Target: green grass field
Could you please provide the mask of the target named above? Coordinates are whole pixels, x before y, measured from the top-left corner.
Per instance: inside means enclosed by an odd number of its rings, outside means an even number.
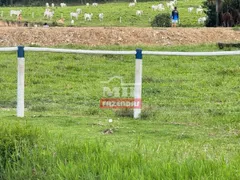
[[[127,84],[134,82],[134,69],[135,57],[130,55],[84,55],[53,53],[34,53],[26,52],[25,102],[26,108],[24,118],[17,118],[15,109],[16,105],[16,53],[0,53],[0,129],[0,151],[1,155],[0,164],[0,179],[161,179],[240,179],[240,173],[239,169],[240,157],[240,106],[239,102],[240,76],[239,56],[211,57],[195,57],[143,56],[143,118],[135,120],[131,117],[132,111],[104,109],[99,109],[99,101],[103,95],[103,82],[114,76],[121,76]],[[213,45],[201,45],[197,46],[165,47],[140,47],[144,50],[165,51],[217,51],[217,47]],[[117,46],[110,47],[95,47],[96,49],[115,50],[133,50],[137,47]],[[60,48],[70,48],[87,49],[87,47],[67,45]],[[107,129],[111,129],[113,133],[107,134],[102,133]],[[120,83],[114,81],[112,85],[116,87]],[[111,117],[112,123],[107,122]]]
[[[10,17],[10,10],[22,10],[22,21],[25,22],[42,24],[47,21],[50,24],[57,21],[63,16],[65,20],[64,26],[69,26],[71,21],[70,16],[70,12],[75,12],[77,8],[83,9],[82,12],[79,16],[79,20],[75,20],[74,26],[126,26],[147,27],[151,27],[151,22],[157,14],[162,13],[171,13],[171,10],[168,9],[165,1],[154,1],[152,2],[140,2],[134,7],[128,7],[128,3],[111,3],[101,4],[97,7],[87,6],[83,5],[79,6],[69,6],[63,8],[59,7],[59,5],[52,9],[54,12],[54,16],[52,20],[47,20],[49,19],[43,17],[44,12],[47,7],[0,7],[0,18],[4,20],[13,21],[17,20],[16,16]],[[198,18],[206,15],[204,14],[196,14],[196,8],[200,5],[202,5],[203,0],[190,0],[186,1],[178,1],[178,4],[177,4],[180,15],[180,26],[202,26],[197,23]],[[164,4],[165,8],[165,11],[153,11],[151,8],[152,5],[156,5],[160,3]],[[84,13],[93,13],[93,18],[91,22],[85,22],[83,16]],[[98,17],[98,13],[104,13],[104,20],[101,22]],[[143,15],[140,17],[136,15],[136,10],[143,10]],[[194,7],[193,13],[189,13],[186,8],[190,7]],[[121,24],[120,21],[120,16],[121,18]]]

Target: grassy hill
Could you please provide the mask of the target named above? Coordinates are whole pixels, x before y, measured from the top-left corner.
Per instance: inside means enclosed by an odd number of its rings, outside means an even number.
[[[195,57],[143,56],[143,119],[135,120],[130,117],[131,111],[127,110],[105,110],[99,108],[99,101],[103,96],[103,82],[114,76],[122,76],[125,83],[132,83],[134,79],[134,69],[135,57],[130,55],[84,55],[53,53],[34,53],[26,52],[26,80],[25,84],[26,118],[20,119],[15,117],[16,95],[16,53],[0,53],[0,117],[1,121],[0,146],[1,159],[0,174],[1,179],[239,179],[240,148],[239,144],[240,130],[239,81],[240,69],[238,56],[218,57]],[[145,50],[197,51],[216,51],[217,47],[209,45],[205,46],[189,47],[185,46],[177,47],[141,47]],[[111,47],[95,47],[99,49],[122,50],[134,50],[136,47],[127,47],[113,46]],[[87,47],[68,45],[63,48],[70,48],[87,49]],[[112,85],[116,87],[120,83],[114,81]],[[107,121],[113,119],[112,124]]]
[[[130,26],[145,27],[149,27],[151,22],[157,14],[162,13],[171,13],[171,10],[167,8],[165,1],[155,1],[151,2],[141,2],[137,3],[135,7],[128,7],[128,3],[112,3],[100,4],[96,7],[90,6],[88,7],[84,5],[78,6],[69,6],[61,8],[58,4],[50,10],[54,11],[54,16],[52,20],[46,19],[43,15],[46,7],[0,7],[0,15],[1,19],[11,21],[15,21],[18,19],[15,17],[10,17],[10,10],[22,10],[22,21],[27,21],[34,24],[35,23],[42,24],[45,22],[56,25],[56,21],[62,17],[66,20],[64,26],[69,26],[71,21],[70,16],[70,12],[76,12],[77,7],[78,8],[82,9],[82,13],[79,16],[78,20],[75,20],[74,26]],[[180,15],[180,26],[202,26],[197,23],[198,18],[206,15],[204,14],[196,14],[196,8],[190,14],[187,9],[190,6],[195,8],[202,4],[202,0],[189,0],[187,1],[178,1],[177,5]],[[151,7],[160,3],[164,4],[165,8],[165,11],[153,11]],[[85,22],[83,16],[84,13],[93,13],[93,18],[91,22]],[[100,22],[98,16],[99,13],[104,13],[104,21]],[[136,15],[136,10],[143,10],[143,15],[140,17]],[[119,21],[121,17],[121,22]]]

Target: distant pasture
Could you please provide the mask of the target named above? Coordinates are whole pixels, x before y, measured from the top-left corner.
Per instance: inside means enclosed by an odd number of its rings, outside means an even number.
[[[64,18],[64,22],[63,26],[123,26],[148,27],[152,25],[150,23],[158,13],[167,13],[171,14],[171,9],[167,8],[166,1],[154,1],[152,2],[144,2],[136,3],[136,6],[129,7],[129,3],[114,3],[98,4],[98,6],[92,6],[91,4],[88,6],[79,4],[79,6],[71,6],[61,7],[60,4],[55,4],[55,7],[49,7],[50,11],[55,11],[52,19],[43,16],[46,9],[46,6],[38,7],[0,7],[0,18],[3,20],[14,21],[18,21],[17,17],[13,15],[11,18],[10,14],[10,10],[22,10],[22,20],[20,21],[39,24],[46,23],[51,23],[58,22],[62,18]],[[179,11],[180,17],[180,26],[188,27],[195,26],[204,26],[198,23],[198,19],[205,16],[205,14],[196,13],[196,9],[199,5],[203,5],[201,0],[189,0],[187,1],[178,1],[177,6]],[[71,23],[70,12],[76,12],[77,9],[81,9],[81,13],[79,14],[78,19],[73,18],[74,20],[74,24]],[[151,8],[153,4],[154,5],[158,5],[159,3],[164,4],[165,10],[161,11],[157,10],[155,11]],[[93,13],[92,21],[84,21],[84,13]],[[104,17],[102,21],[99,20],[99,13],[104,13]],[[136,15],[137,10],[141,10],[143,12],[141,16]],[[193,7],[192,12],[188,12],[188,7]]]

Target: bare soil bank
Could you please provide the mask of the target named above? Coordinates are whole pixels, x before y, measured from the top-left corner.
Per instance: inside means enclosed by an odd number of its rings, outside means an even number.
[[[148,45],[165,46],[180,45],[203,44],[207,44],[221,42],[240,42],[240,31],[235,31],[231,28],[147,28],[125,27],[106,27],[108,28],[100,27],[52,27],[48,28],[38,27],[1,27],[0,34],[0,46],[12,46],[23,45],[27,46],[31,44],[35,44],[41,46],[51,46],[68,44],[85,45],[93,46],[102,45]]]

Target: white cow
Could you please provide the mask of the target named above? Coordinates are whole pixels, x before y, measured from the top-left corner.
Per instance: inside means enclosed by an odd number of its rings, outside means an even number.
[[[86,3],[86,6],[89,6],[89,3]]]
[[[156,11],[158,8],[158,6],[157,5],[153,5],[151,6],[152,10]]]
[[[91,21],[93,14],[91,13],[92,14],[86,13],[85,12],[84,17],[85,21]]]
[[[45,9],[44,13],[44,17],[47,16],[48,12],[50,12],[50,9],[48,8],[46,9]]]
[[[136,13],[137,16],[141,16],[143,14],[143,10],[137,10]]]
[[[104,17],[104,15],[105,14],[101,13],[99,15],[99,20],[102,21]]]
[[[92,3],[92,6],[98,6],[98,3]]]
[[[164,10],[165,10],[164,5],[163,4],[160,4],[156,5],[152,5],[152,10],[156,11],[157,10],[161,11]]]
[[[77,12],[71,12],[70,14],[71,20],[74,16],[77,20],[78,19],[79,13]]]
[[[76,11],[79,15],[82,11],[79,7]]]
[[[203,9],[200,7],[196,9],[196,11],[197,15],[198,13],[202,14],[203,13]]]
[[[188,7],[188,12],[192,12],[194,8],[192,7]]]
[[[132,2],[130,4],[129,2],[129,7],[132,7],[136,5],[134,4],[136,3]]]
[[[174,4],[170,5],[169,9],[172,10],[174,10],[174,5],[172,5]]]
[[[206,17],[200,17],[198,20],[198,24],[204,24],[207,19]]]
[[[21,14],[22,10],[10,10],[10,14],[11,18],[13,14],[14,15],[19,16]]]
[[[168,8],[172,8],[173,5],[174,7],[175,3],[174,1],[169,1],[171,2],[167,2],[166,4]]]
[[[46,15],[46,17],[51,19],[53,17],[54,13],[54,11],[50,11],[49,9],[46,9],[44,13],[44,18]]]
[[[62,7],[66,7],[66,3],[60,3],[61,8]]]

